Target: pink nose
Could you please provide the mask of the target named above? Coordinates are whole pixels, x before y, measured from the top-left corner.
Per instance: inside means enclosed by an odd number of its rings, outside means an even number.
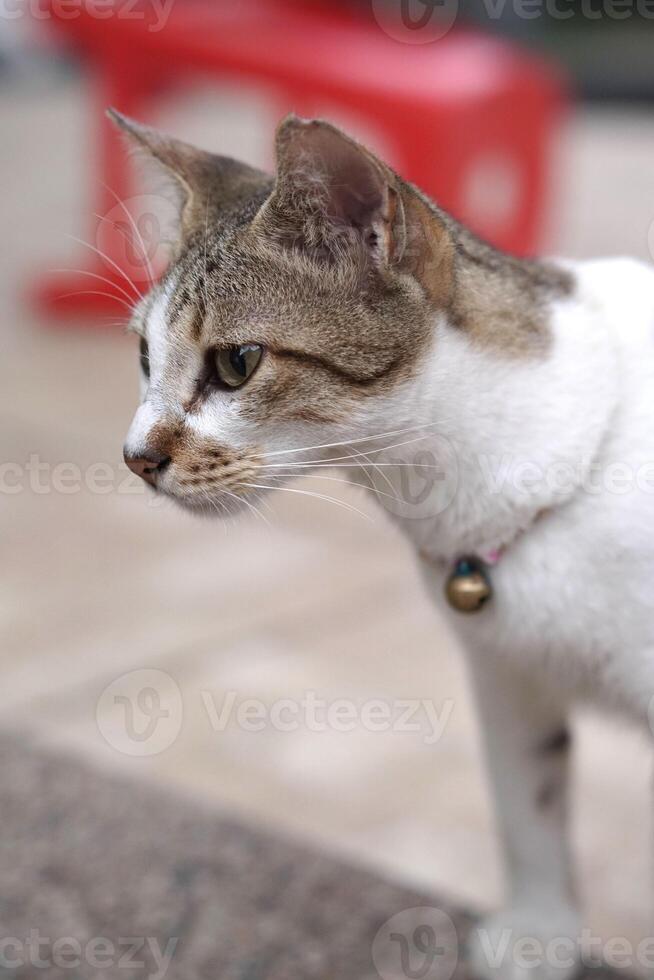
[[[135,456],[124,450],[124,460],[129,469],[151,486],[156,486],[157,475],[163,471],[170,461],[170,457],[154,452],[149,452],[140,456]]]

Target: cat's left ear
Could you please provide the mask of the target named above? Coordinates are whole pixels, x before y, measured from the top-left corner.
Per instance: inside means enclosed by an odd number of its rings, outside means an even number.
[[[368,150],[333,125],[323,120],[305,120],[289,115],[278,127],[276,143],[277,177],[275,190],[267,205],[273,231],[295,247],[304,248],[318,258],[336,263],[355,246],[355,253],[364,259],[363,269],[371,265],[383,272],[406,274],[415,279],[436,307],[447,303],[453,287],[454,248],[452,238],[444,222],[435,209],[429,207],[421,195]]]
[[[382,264],[400,262],[406,245],[406,229],[403,203],[393,173],[362,146],[331,124],[322,120],[304,120],[292,115],[279,124],[276,138],[277,178],[275,196],[276,211],[292,225],[301,226],[307,247],[339,249],[339,241],[358,242]]]
[[[209,153],[174,138],[123,115],[114,109],[109,109],[106,114],[125,133],[131,143],[156,161],[166,174],[171,178],[179,200],[182,237],[186,237],[194,231],[205,228],[207,223],[226,208],[250,197],[254,189],[260,185],[264,175],[246,165],[229,158]]]

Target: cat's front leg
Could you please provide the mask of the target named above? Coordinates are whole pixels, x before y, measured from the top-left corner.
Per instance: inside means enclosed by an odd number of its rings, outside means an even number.
[[[472,933],[470,946],[471,970],[476,977],[495,980],[566,980],[576,972],[579,958],[578,943],[580,924],[572,893],[569,856],[566,841],[566,809],[569,738],[564,709],[546,697],[537,681],[518,674],[502,661],[490,659],[479,652],[468,654],[486,744],[488,768],[496,806],[498,827],[505,854],[508,891],[507,907],[480,923]]]

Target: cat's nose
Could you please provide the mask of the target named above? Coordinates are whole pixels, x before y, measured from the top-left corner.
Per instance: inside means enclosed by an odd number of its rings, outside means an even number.
[[[171,461],[169,456],[151,451],[137,456],[132,454],[126,449],[124,449],[124,460],[129,469],[149,484],[155,487],[157,475],[161,473]]]

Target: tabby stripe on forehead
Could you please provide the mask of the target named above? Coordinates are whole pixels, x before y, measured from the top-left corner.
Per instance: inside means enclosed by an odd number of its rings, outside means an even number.
[[[393,373],[401,363],[402,358],[398,357],[394,359],[374,373],[366,375],[359,375],[346,371],[340,366],[320,355],[280,348],[271,348],[272,353],[280,357],[285,357],[317,366],[353,384],[363,386],[374,383]]]

